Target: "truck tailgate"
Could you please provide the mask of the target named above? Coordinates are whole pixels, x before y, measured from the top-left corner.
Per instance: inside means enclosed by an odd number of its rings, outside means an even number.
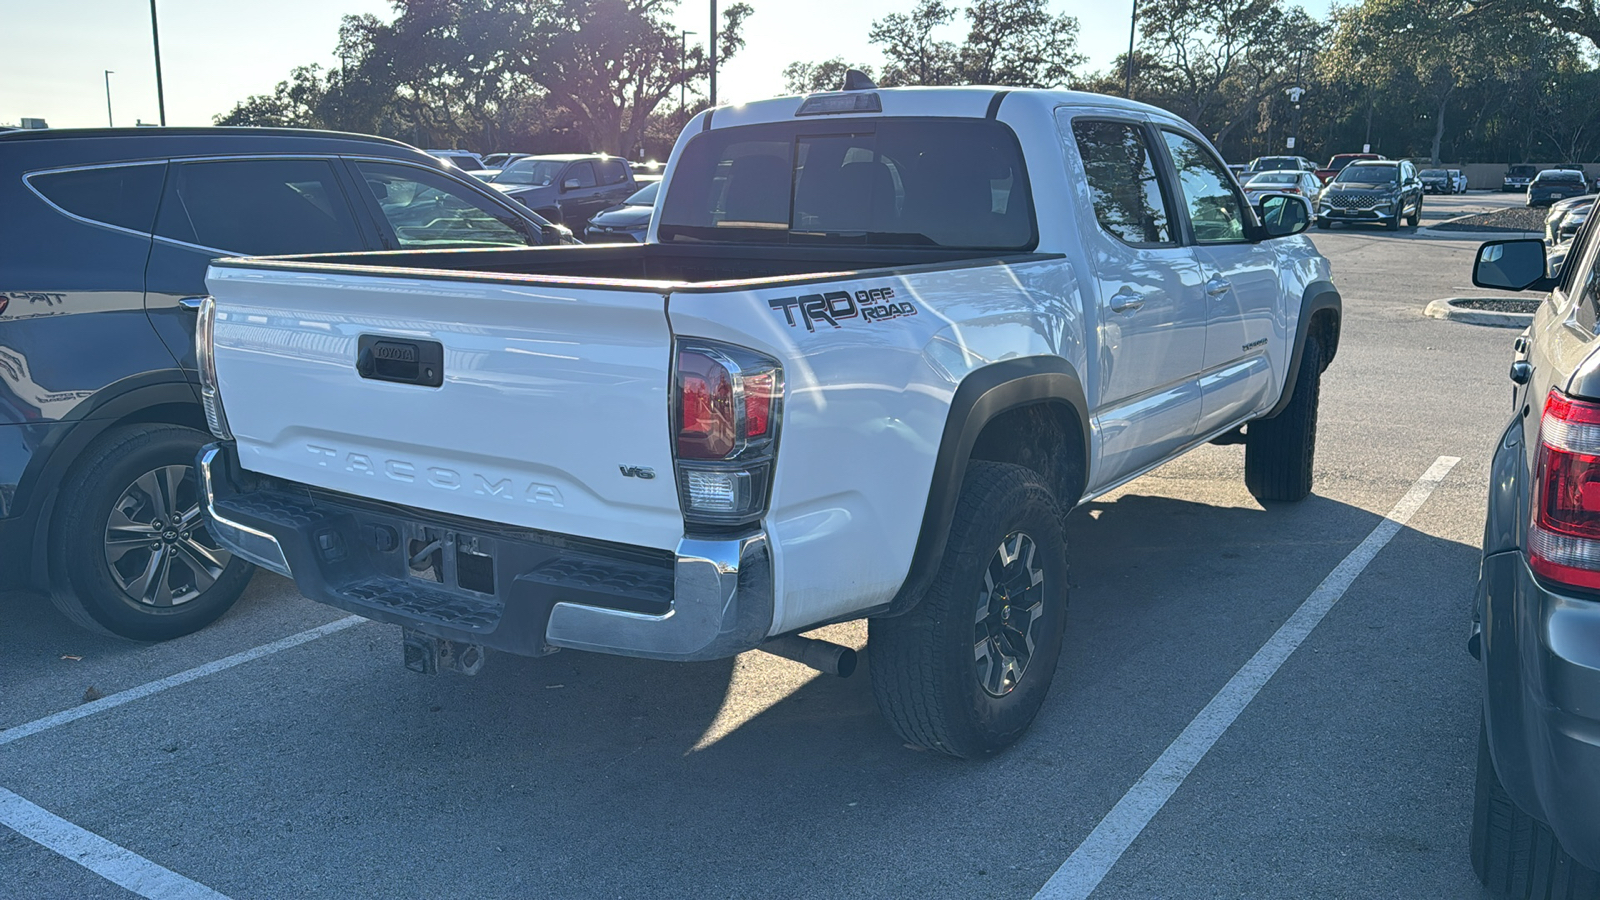
[[[654,548],[673,548],[684,531],[675,487],[669,421],[672,342],[663,291],[500,280],[458,280],[302,271],[223,264],[211,268],[206,282],[216,301],[215,362],[225,413],[245,469],[326,489],[466,517]]]

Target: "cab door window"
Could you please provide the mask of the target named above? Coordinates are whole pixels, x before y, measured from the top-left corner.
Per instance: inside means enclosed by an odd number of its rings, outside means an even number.
[[[1231,185],[1231,178],[1222,163],[1197,141],[1179,133],[1162,131],[1179,182],[1181,195],[1188,214],[1195,242],[1200,244],[1240,242],[1246,240],[1248,213],[1244,202]]]
[[[357,161],[354,166],[388,228],[386,238],[395,249],[489,246],[536,246],[543,242],[531,225],[481,197],[474,196],[452,179],[427,169],[400,164]]]
[[[274,255],[355,251],[367,249],[333,165],[326,159],[240,159],[176,163],[172,168],[156,224],[157,236],[201,247],[247,255]]]
[[[1082,161],[1096,219],[1104,230],[1126,243],[1139,246],[1155,246],[1175,243],[1167,205],[1150,150],[1146,130],[1130,122],[1073,120],[1072,130]]]
[[[578,188],[590,188],[596,186],[596,177],[593,165],[586,161],[574,164],[566,172],[563,177],[563,187],[572,186]]]

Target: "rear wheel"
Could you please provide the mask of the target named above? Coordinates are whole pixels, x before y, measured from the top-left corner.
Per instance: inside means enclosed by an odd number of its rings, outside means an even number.
[[[253,567],[220,548],[206,529],[194,459],[207,436],[191,429],[169,425],[143,425],[112,431],[89,446],[66,480],[51,529],[49,562],[52,601],[68,618],[87,629],[138,640],[163,640],[191,633],[215,620],[234,604],[249,580]]]
[[[1276,417],[1252,421],[1246,426],[1245,479],[1247,488],[1257,500],[1292,502],[1301,500],[1311,492],[1322,363],[1320,341],[1313,335],[1307,335],[1292,396],[1286,407]]]
[[[1596,900],[1600,897],[1600,874],[1586,868],[1567,855],[1548,826],[1522,811],[1505,791],[1494,767],[1484,726],[1480,723],[1476,784],[1471,839],[1471,857],[1474,870],[1485,886],[1498,897],[1521,900]]]
[[[944,556],[934,584],[914,609],[901,616],[869,620],[868,659],[874,693],[883,715],[905,741],[962,758],[987,756],[1007,747],[1025,731],[1043,704],[1059,660],[1065,625],[1067,563],[1062,510],[1039,474],[1017,465],[974,460],[968,467]]]

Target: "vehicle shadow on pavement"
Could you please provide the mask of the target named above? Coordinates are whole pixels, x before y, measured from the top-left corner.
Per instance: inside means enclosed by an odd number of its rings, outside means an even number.
[[[207,846],[206,855],[168,863],[227,893],[230,873],[254,873],[242,882],[279,896],[517,895],[520,890],[560,896],[915,896],[1030,895],[1194,714],[1379,519],[1370,512],[1320,497],[1267,510],[1130,494],[1079,509],[1070,522],[1074,585],[1067,646],[1053,694],[1031,732],[996,761],[961,762],[905,747],[879,717],[864,666],[853,679],[829,678],[761,653],[686,666],[565,651],[541,660],[495,655],[476,678],[416,676],[401,669],[398,628],[368,624],[189,687],[131,705],[127,730],[110,715],[69,744],[35,736],[28,777],[7,786],[26,794],[31,781],[62,784],[104,768],[97,744],[119,742],[115,795],[131,802],[149,783],[183,785],[140,815],[175,846]],[[1,601],[16,645],[58,640],[66,623],[6,597]],[[1406,529],[1394,543],[1449,570],[1477,565],[1463,547]],[[1234,896],[1276,896],[1273,879],[1302,863],[1273,858],[1227,892]],[[866,630],[859,623],[832,627],[829,637],[860,646]],[[995,828],[1024,839],[996,842]]]

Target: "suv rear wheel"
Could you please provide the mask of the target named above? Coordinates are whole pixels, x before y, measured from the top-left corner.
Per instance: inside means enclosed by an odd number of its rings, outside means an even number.
[[[897,617],[870,619],[867,655],[874,693],[883,714],[904,741],[963,758],[992,755],[1012,743],[1026,730],[1043,704],[1059,660],[1065,627],[1067,559],[1061,507],[1040,476],[1030,469],[1012,464],[972,461],[967,470],[945,553],[933,586],[913,610]]]
[[[70,473],[61,492],[50,534],[50,581],[52,602],[73,622],[91,630],[137,640],[163,640],[194,632],[218,618],[232,606],[248,583],[253,567],[220,548],[206,529],[194,457],[207,439],[201,432],[173,425],[141,425],[112,431],[92,443]]]
[[[1478,877],[1496,897],[1525,900],[1596,900],[1600,897],[1600,874],[1586,868],[1567,855],[1548,826],[1522,811],[1507,794],[1495,770],[1484,726],[1480,721],[1480,729],[1471,844],[1471,860]]]

